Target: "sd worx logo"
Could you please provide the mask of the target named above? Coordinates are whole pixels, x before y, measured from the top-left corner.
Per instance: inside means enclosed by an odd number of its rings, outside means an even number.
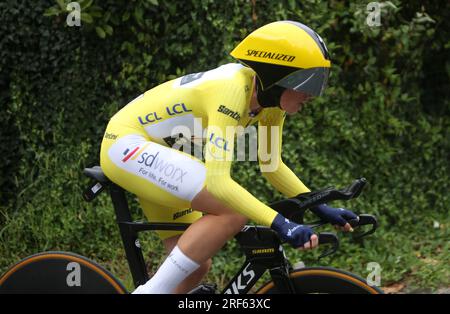
[[[133,149],[127,148],[123,153],[124,157],[122,160],[123,163],[127,162],[130,160],[135,160],[140,157],[137,161],[138,164],[142,164],[149,171],[145,171],[142,167],[139,171],[143,174],[147,175],[150,177],[154,177],[154,174],[158,174],[161,176],[158,180],[159,184],[167,185],[166,180],[179,183],[183,183],[183,179],[187,172],[181,168],[176,165],[166,161],[161,157],[159,151],[153,154],[149,154],[148,152],[143,152],[149,144],[149,142],[143,146],[138,146]],[[173,187],[173,189],[178,189],[177,187]]]
[[[124,158],[123,157],[122,162],[126,162],[131,158],[133,160],[137,158],[139,154],[136,154],[136,153],[140,148],[139,146],[135,148],[130,152],[130,149],[128,148],[123,152]]]

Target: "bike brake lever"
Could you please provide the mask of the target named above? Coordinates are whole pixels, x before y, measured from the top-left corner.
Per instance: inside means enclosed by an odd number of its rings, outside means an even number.
[[[335,234],[331,233],[326,232],[322,233],[319,233],[319,245],[326,244],[331,244],[332,246],[330,250],[326,251],[319,256],[318,260],[322,259],[322,258],[330,255],[335,253],[338,250],[339,246],[339,241],[338,237]]]
[[[378,226],[378,222],[375,216],[366,214],[362,214],[360,215],[359,216],[359,220],[354,219],[354,220],[349,221],[350,225],[353,227],[358,227],[366,225],[372,225],[372,228],[368,231],[359,235],[355,235],[352,237],[356,240],[374,233],[376,230]]]

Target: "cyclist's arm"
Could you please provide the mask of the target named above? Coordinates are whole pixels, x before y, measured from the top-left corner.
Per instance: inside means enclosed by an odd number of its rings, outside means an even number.
[[[262,174],[277,190],[287,197],[293,197],[301,193],[311,192],[302,182],[283,162],[281,157],[282,141],[282,131],[284,122],[285,114],[283,111],[278,108],[265,109],[263,117],[259,120],[258,137],[258,153],[260,166]],[[274,133],[271,136],[271,126],[279,127],[278,134]]]
[[[215,96],[208,115],[208,123],[207,142],[205,146],[205,162],[207,171],[206,180],[206,187],[209,192],[230,207],[258,223],[270,227],[277,214],[277,212],[257,199],[251,194],[232,179],[230,175],[230,171],[233,154],[234,138],[233,132],[226,133],[226,129],[232,128],[238,125],[238,121],[228,115],[218,112],[217,107],[221,104],[225,106],[230,110],[239,112],[242,116],[246,103],[246,95],[244,89],[240,86],[235,86],[231,83],[223,88],[221,95]]]

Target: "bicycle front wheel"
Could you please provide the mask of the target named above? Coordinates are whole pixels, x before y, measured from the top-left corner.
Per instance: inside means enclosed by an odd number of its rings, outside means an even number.
[[[327,267],[312,267],[293,270],[290,274],[291,281],[297,294],[312,294],[316,293],[333,294],[381,294],[384,292],[381,289],[368,285],[365,280],[351,273],[338,269]],[[287,293],[283,291],[279,291],[272,280],[263,286],[255,293],[260,294],[274,294]]]

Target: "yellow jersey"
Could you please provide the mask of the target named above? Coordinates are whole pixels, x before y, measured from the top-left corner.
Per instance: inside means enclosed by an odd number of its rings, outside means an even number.
[[[149,140],[165,146],[178,149],[187,144],[196,151],[195,156],[200,151],[205,161],[206,173],[205,186],[210,193],[230,207],[258,223],[268,226],[272,224],[277,212],[257,199],[231,177],[230,171],[237,133],[244,128],[258,122],[258,154],[261,168],[270,164],[275,164],[274,168],[262,173],[276,189],[288,197],[310,191],[301,181],[281,160],[282,128],[286,113],[279,108],[265,108],[255,115],[249,107],[253,90],[255,71],[238,64],[230,63],[209,71],[191,74],[166,82],[151,89],[129,103],[111,118],[111,123],[122,126],[127,129],[139,130],[147,135]],[[275,138],[269,134],[272,127],[279,130]],[[262,158],[263,146],[269,155]]]

